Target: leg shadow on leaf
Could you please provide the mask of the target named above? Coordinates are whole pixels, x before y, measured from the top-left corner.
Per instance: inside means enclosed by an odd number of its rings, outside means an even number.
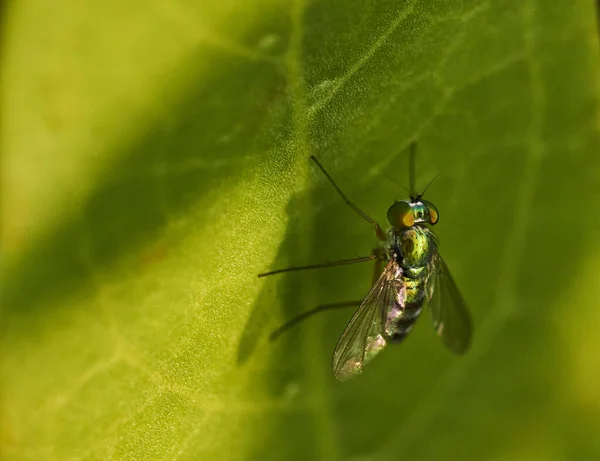
[[[302,367],[302,356],[300,344],[307,329],[329,322],[334,315],[346,318],[336,323],[335,330],[328,334],[319,357],[324,367],[328,367],[332,349],[347,320],[351,317],[357,301],[366,293],[374,263],[369,260],[358,264],[319,268],[275,274],[264,277],[263,288],[251,313],[238,348],[238,364],[243,365],[251,356],[261,341],[269,341],[268,347],[276,348],[282,352],[281,365],[275,365],[284,375]],[[369,254],[365,248],[373,243],[372,231],[369,226],[348,226],[355,216],[345,211],[345,206],[327,184],[321,183],[321,187],[311,193],[295,196],[288,205],[289,226],[276,258],[270,265],[266,264],[263,272],[298,266],[327,263]],[[317,307],[333,303],[346,303],[343,307],[316,313],[285,330],[281,336],[271,338],[278,327]],[[348,288],[348,280],[364,280],[364,284],[357,283]],[[362,242],[359,246],[352,242],[354,233]],[[336,315],[331,311],[340,311]]]
[[[278,274],[264,278],[263,287],[253,308],[241,338],[239,346],[237,359],[238,365],[243,365],[251,356],[259,342],[269,338],[270,334],[277,327],[276,318],[281,323],[286,319],[301,312],[310,307],[301,305],[301,302],[293,303],[283,302],[293,297],[288,295],[291,289],[298,288],[292,279],[302,277],[302,274]],[[276,259],[270,264],[266,260],[263,273],[273,268],[286,267],[295,264],[300,264],[308,257],[300,251],[299,239],[303,237],[294,230],[298,228],[298,221],[303,218],[299,216],[298,206],[301,201],[296,195],[288,204],[287,211],[290,221],[284,240],[280,246]],[[273,347],[277,347],[277,342],[270,342]],[[303,219],[310,219],[310,216]],[[295,286],[290,288],[290,284]]]

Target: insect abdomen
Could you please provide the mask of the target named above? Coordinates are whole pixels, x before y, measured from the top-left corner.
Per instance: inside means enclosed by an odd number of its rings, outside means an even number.
[[[422,310],[423,303],[425,298],[424,279],[419,273],[416,278],[411,278],[408,274],[401,277],[406,291],[406,300],[403,307],[399,308],[396,318],[391,322],[392,324],[389,333],[391,333],[390,340],[394,342],[399,342],[403,340],[405,336],[409,333],[420,314]]]
[[[399,280],[402,292],[398,297],[398,303],[388,314],[386,325],[386,333],[389,340],[399,342],[409,333],[421,312],[425,297],[425,281],[427,277],[428,266],[434,249],[434,245],[430,237],[431,231],[425,227],[415,226],[393,234],[395,246],[399,251],[394,255],[402,269],[402,274]]]

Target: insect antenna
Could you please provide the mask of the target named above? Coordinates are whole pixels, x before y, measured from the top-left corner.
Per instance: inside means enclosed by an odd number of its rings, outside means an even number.
[[[423,197],[423,196],[428,188],[441,174],[441,172],[440,172],[431,180],[429,182],[424,189],[423,192],[417,195],[416,198],[418,200]]]
[[[408,188],[407,188],[403,185],[391,177],[386,175],[385,178],[390,181],[404,189],[409,195],[411,194]]]
[[[412,202],[420,200],[424,195],[429,186],[441,175],[441,172],[439,173],[431,180],[429,182],[424,189],[420,194],[415,194],[416,188],[416,161],[417,145],[416,141],[412,141],[410,145],[409,150],[409,180],[410,188],[409,195]]]

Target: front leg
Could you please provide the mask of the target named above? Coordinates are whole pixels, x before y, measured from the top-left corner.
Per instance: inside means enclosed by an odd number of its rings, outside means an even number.
[[[372,250],[372,254],[375,258],[375,262],[372,281],[372,285],[374,285],[383,271],[384,262],[387,262],[388,258],[386,251],[382,248],[377,247]]]

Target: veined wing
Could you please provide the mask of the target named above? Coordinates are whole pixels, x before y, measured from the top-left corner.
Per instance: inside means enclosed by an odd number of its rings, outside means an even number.
[[[464,300],[451,276],[447,266],[441,256],[436,249],[431,262],[431,267],[426,289],[434,329],[446,347],[456,354],[464,354],[470,346],[472,334],[472,323]]]
[[[386,346],[385,327],[388,311],[399,302],[403,287],[400,278],[402,270],[394,260],[390,260],[377,280],[355,313],[342,334],[334,350],[332,367],[334,375],[338,380],[347,380],[362,372],[363,367]]]

